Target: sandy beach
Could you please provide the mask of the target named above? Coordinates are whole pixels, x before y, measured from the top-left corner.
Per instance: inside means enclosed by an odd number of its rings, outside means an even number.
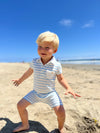
[[[100,133],[100,65],[62,65],[63,67],[63,74],[65,78],[75,92],[82,96],[79,98],[74,99],[70,94],[68,95],[64,95],[65,91],[65,90],[56,80],[56,89],[61,98],[63,102],[66,113],[65,129],[65,133]],[[19,87],[15,87],[12,83],[12,79],[17,79],[29,68],[29,64],[27,63],[0,63],[0,116],[0,133],[11,133],[12,131],[21,121],[18,114],[16,105],[19,100],[30,91],[33,89],[33,75],[23,82]],[[38,103],[28,107],[30,128],[29,131],[25,132],[25,130],[23,133],[54,133],[54,131],[57,127],[57,123],[56,116],[53,110],[47,105],[43,103]]]

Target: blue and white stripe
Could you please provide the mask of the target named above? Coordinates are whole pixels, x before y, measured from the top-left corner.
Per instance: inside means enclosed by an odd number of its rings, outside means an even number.
[[[41,102],[48,104],[49,106],[53,108],[54,107],[61,105],[63,105],[63,104],[59,96],[56,91],[55,91],[48,93],[44,94],[46,93],[42,94],[44,93],[38,93],[34,90],[33,90],[27,94],[24,98],[25,99],[32,104],[36,103]]]
[[[42,64],[41,59],[33,59],[33,60],[30,66],[33,69],[34,73],[34,86],[32,91],[27,94],[24,98],[25,99],[31,103],[31,104],[39,102],[43,102],[46,103],[52,107],[52,108],[56,106],[62,105],[62,102],[60,98],[55,89],[55,83],[56,75],[58,75],[62,73],[62,68],[60,63],[56,61],[57,60],[53,57],[48,63],[44,65]]]
[[[57,60],[53,57],[47,64],[43,65],[40,58],[38,59],[33,59],[33,60],[30,66],[34,71],[34,85],[33,90],[34,90],[39,93],[47,93],[55,90],[55,83],[56,75],[58,75],[62,73],[62,68],[60,63],[56,61]]]

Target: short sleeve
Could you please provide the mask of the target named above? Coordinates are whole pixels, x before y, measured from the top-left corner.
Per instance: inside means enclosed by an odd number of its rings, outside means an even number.
[[[58,75],[62,73],[62,67],[60,63],[58,63],[57,70],[56,74]]]
[[[34,61],[33,59],[30,63],[30,68],[32,68],[33,70],[34,66]]]

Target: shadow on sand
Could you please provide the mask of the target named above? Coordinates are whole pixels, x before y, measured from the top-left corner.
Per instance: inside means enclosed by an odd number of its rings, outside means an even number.
[[[50,132],[43,126],[40,122],[34,121],[29,120],[30,128],[30,129],[26,131],[22,131],[18,133],[27,133],[31,131],[34,131],[38,133],[58,133],[54,131],[57,131],[55,130],[54,130]],[[0,121],[5,121],[6,123],[4,127],[2,127],[2,130],[1,128],[0,133],[12,133],[13,129],[22,123],[18,122],[20,123],[13,123],[10,119],[6,118],[0,118]]]

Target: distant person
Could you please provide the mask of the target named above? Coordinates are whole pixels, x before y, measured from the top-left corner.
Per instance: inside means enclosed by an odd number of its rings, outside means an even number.
[[[58,129],[60,133],[64,133],[63,126],[64,128],[65,116],[65,112],[62,101],[61,100],[58,94],[55,89],[55,81],[56,77],[59,82],[66,90],[66,95],[69,93],[73,95],[75,99],[76,96],[80,97],[78,94],[74,93],[70,86],[68,84],[65,80],[62,73],[62,69],[61,64],[57,61],[53,55],[54,54],[56,53],[59,45],[59,39],[57,35],[51,32],[47,31],[48,32],[44,32],[39,35],[36,42],[37,42],[38,46],[38,56],[39,54],[40,58],[33,59],[29,69],[22,75],[22,77],[16,80],[13,80],[14,85],[17,86],[19,85],[26,79],[34,72],[34,86],[32,91],[30,92],[25,96],[18,102],[17,106],[22,123],[22,124],[13,130],[13,132],[18,132],[20,131],[29,129],[28,117],[28,113],[26,109],[26,107],[37,102],[42,102],[47,104],[52,108],[54,109],[56,116],[57,114],[58,125]]]

